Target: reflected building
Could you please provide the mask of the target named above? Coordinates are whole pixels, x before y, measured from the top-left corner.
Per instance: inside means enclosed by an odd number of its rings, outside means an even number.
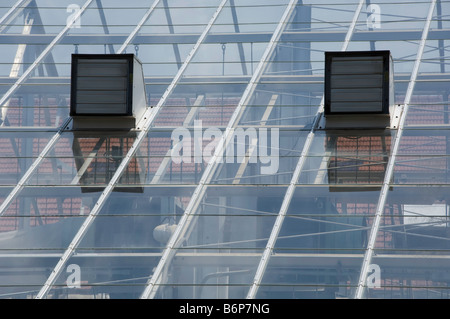
[[[441,0],[393,1],[218,0],[168,0],[127,0],[3,0],[0,6],[0,116],[0,297],[5,298],[73,298],[232,299],[449,298],[449,175],[448,59],[449,3]],[[325,52],[389,51],[393,59],[394,108],[385,127],[331,126],[324,113],[325,76]],[[81,54],[134,56],[142,63],[144,101],[142,117],[127,123],[91,117],[87,126],[73,117],[72,56]],[[82,87],[88,96],[100,99],[100,95],[88,93],[100,89],[112,105],[118,90],[106,74]],[[380,272],[376,282],[371,281],[373,269]],[[273,163],[277,170],[266,170]]]

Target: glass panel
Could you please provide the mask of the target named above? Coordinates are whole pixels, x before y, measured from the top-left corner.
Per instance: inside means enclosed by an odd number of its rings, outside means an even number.
[[[73,27],[69,30],[69,34],[73,35],[80,34],[86,35],[113,34],[128,34],[133,31],[138,19],[140,19],[148,8],[148,7],[138,0],[132,0],[125,3],[123,1],[114,0],[110,1],[95,1],[90,5],[79,19],[75,21]],[[80,8],[73,4],[69,4],[67,7],[67,18],[71,17],[77,13]]]
[[[29,252],[42,253],[50,253],[63,252],[68,245],[97,200],[100,194],[99,192],[89,192],[79,187],[65,187],[48,189],[44,188],[25,187],[20,193],[18,197],[8,206],[6,210],[0,218],[2,225],[0,250],[2,253],[11,252],[18,252],[24,249]]]
[[[248,85],[290,1],[286,0],[229,0],[149,129],[148,133],[72,257],[67,261],[48,298],[138,298],[161,260],[162,252],[184,213],[191,213],[156,286],[156,298],[244,298],[249,290],[305,142],[324,92],[324,51],[340,51],[359,1],[355,0],[333,3],[329,0],[299,1],[283,27],[282,33],[266,61],[255,87]],[[308,153],[258,293],[257,298],[353,298],[396,131],[349,130],[331,131],[319,124]],[[219,6],[220,0],[161,0],[140,30],[135,29],[154,1],[94,1],[0,109],[0,206],[69,115],[71,55],[75,53],[116,53],[133,30],[139,31],[124,51],[135,54],[143,64],[149,106],[156,106]],[[366,298],[448,298],[447,275],[448,230],[448,97],[448,1],[437,2],[395,163],[394,172],[370,267],[379,267],[381,278],[366,290]],[[0,298],[34,298],[136,139],[138,131],[123,132],[65,132],[0,218]],[[347,51],[390,50],[394,60],[396,104],[403,104],[431,1],[425,0],[365,1]],[[65,27],[87,0],[35,0],[0,28],[0,96],[5,94]],[[230,161],[213,166],[209,176],[203,176],[213,147],[197,156],[195,146],[201,145],[201,152],[212,142],[212,133],[223,134],[233,118],[232,126],[244,135],[245,141],[234,140]],[[194,137],[200,125],[202,142],[173,152],[181,137]],[[18,1],[4,0],[0,6],[0,18]],[[209,177],[195,201],[190,202],[201,178]],[[267,132],[267,157],[262,156],[263,133]],[[178,161],[175,155],[189,155],[191,162]],[[80,274],[80,282],[73,281]]]
[[[422,0],[404,1],[404,0],[392,2],[388,2],[384,0],[371,0],[369,4],[363,7],[356,28],[359,30],[369,30],[371,31],[380,29],[385,30],[403,30],[422,29],[429,9],[430,3]]]
[[[431,298],[435,299],[448,298],[448,288],[446,277],[448,267],[447,262],[449,251],[448,213],[449,191],[448,187],[412,186],[397,186],[390,191],[388,197],[388,207],[382,219],[376,242],[376,248],[373,263],[378,266],[381,273],[377,286],[367,291],[367,298],[413,298],[418,299]]]
[[[405,124],[405,128],[424,127],[430,127],[444,125],[449,125],[449,92],[445,91],[447,88],[447,83],[443,81],[434,81],[436,82],[422,83],[417,83],[415,93],[412,98],[412,102],[409,107],[407,118]],[[426,93],[422,91],[425,94],[421,95],[420,89],[429,90]],[[440,88],[444,88],[441,91]]]
[[[296,166],[300,153],[308,132],[304,131],[279,130],[278,128],[252,128],[240,127],[235,130],[235,136],[232,143],[230,143],[225,151],[223,158],[223,163],[210,183],[225,184],[249,184],[253,185],[262,184],[289,184]]]
[[[197,105],[195,101],[204,100],[201,96],[198,99],[178,98],[173,98],[168,100],[167,103],[174,104],[177,102],[183,106],[173,106],[167,105],[163,107],[153,122],[156,130],[163,128],[167,128],[174,132],[178,128],[184,127],[188,128],[201,127],[205,129],[215,127],[226,127],[234,111],[236,106],[239,101],[235,98],[216,98],[212,97],[206,100],[206,105]]]
[[[73,17],[81,8],[86,2],[85,0],[60,0],[57,4],[51,0],[36,0],[34,5],[29,5],[25,8],[20,8],[21,14],[17,16],[9,26],[6,33],[13,34],[30,34],[30,30],[27,30],[27,26],[33,26],[32,31],[33,34],[57,34],[66,26],[71,17]]]
[[[172,276],[164,277],[164,285],[159,287],[157,297],[163,297],[174,288],[178,293],[176,298],[243,298],[247,293],[262,252],[270,233],[281,199],[284,195],[285,187],[274,188],[269,186],[264,188],[249,186],[230,189],[226,193],[224,188],[210,187],[205,198],[195,211],[192,221],[185,228],[183,232],[185,239],[178,247],[171,269]],[[182,263],[178,266],[176,261],[182,258],[189,258],[189,262]]]
[[[157,7],[151,17],[140,30],[140,34],[201,34],[214,13],[220,2],[217,0],[212,1],[198,0],[190,1],[188,7],[183,0],[167,0],[161,2]],[[191,19],[191,17],[195,17],[195,19]]]
[[[315,32],[316,31],[346,31],[352,20],[358,3],[355,1],[346,2],[346,3],[333,4],[328,1],[303,1],[303,5],[298,4],[296,8],[296,13],[288,26],[289,29],[295,30]]]
[[[205,43],[201,46],[190,64],[186,70],[185,76],[213,76],[224,75],[229,76],[248,75],[252,74],[262,56],[268,43],[236,43],[230,42],[224,39],[225,43],[220,43],[220,35],[214,37],[219,43]]]
[[[323,82],[324,68],[324,59],[326,51],[340,51],[342,47],[342,42],[336,42],[334,37],[325,42],[315,40],[314,37],[305,39],[300,35],[293,34],[289,42],[284,35],[277,44],[276,49],[268,62],[264,74],[268,75],[278,76],[282,79],[287,78],[297,82],[310,81],[317,85],[318,83],[318,88],[315,94],[320,96],[324,94],[320,86]]]
[[[295,192],[281,227],[274,249],[273,256],[270,260],[258,293],[258,298],[352,298],[359,277],[360,269],[379,195],[379,189],[360,186],[356,188],[342,186],[334,188],[319,186],[298,186]]]
[[[138,298],[143,289],[143,285],[149,277],[150,271],[157,264],[168,235],[172,229],[173,225],[179,218],[192,193],[193,188],[143,188],[139,191],[134,188],[116,187],[85,234],[77,249],[76,253],[64,266],[64,270],[60,275],[55,285],[49,294],[48,298],[73,298],[77,295],[87,298]],[[80,282],[71,283],[70,278],[73,271],[78,271]],[[92,194],[90,189],[82,190],[86,197]],[[91,208],[96,202],[97,198],[90,202]]]
[[[273,32],[277,25],[287,5],[288,1],[284,0],[280,1],[276,4],[271,1],[260,1],[256,2],[253,0],[232,0],[224,8],[211,30],[212,33],[249,32],[262,32],[266,31]]]
[[[236,85],[232,84],[199,84],[186,84],[178,84],[173,93],[167,99],[164,106],[158,114],[153,122],[153,127],[148,136],[160,136],[161,129],[168,129],[169,142],[181,140],[180,135],[191,134],[187,128],[191,130],[200,127],[206,129],[223,131],[225,127],[228,123],[240,100],[240,94],[246,88],[242,82]],[[156,153],[166,155],[170,148],[171,144],[169,144],[163,153]],[[147,154],[144,149],[143,154]]]
[[[42,151],[52,136],[52,133],[34,132],[2,132],[0,135],[0,185],[15,185],[25,173],[35,159]]]
[[[394,183],[399,184],[449,184],[449,156],[420,156],[422,157],[414,156],[398,156],[396,162],[394,170]]]
[[[25,187],[19,195],[9,206],[0,218],[0,252],[2,273],[1,277],[0,298],[34,298],[47,279],[56,264],[99,197],[100,193],[86,193],[79,187],[51,188],[53,189],[39,187],[35,188]],[[0,204],[9,193],[10,189],[0,188]]]
[[[426,129],[405,129],[400,142],[398,153],[400,155],[409,155],[424,156],[428,155],[432,156],[448,154],[448,150],[449,132],[446,130],[438,130],[430,128]]]
[[[79,252],[156,252],[161,253],[173,227],[179,220],[189,202],[194,187],[177,188],[173,187],[168,189],[151,187],[141,187],[141,191],[121,186],[115,188],[77,248]],[[153,268],[147,266],[147,270]]]
[[[18,1],[14,0],[5,0],[0,7],[0,18],[8,12],[10,8],[14,7],[12,6]]]
[[[13,188],[12,187],[8,187],[2,186],[0,188],[0,206],[8,195],[9,195]]]
[[[50,273],[47,269],[53,269],[54,265],[56,265],[60,257],[49,254],[46,256],[38,256],[38,257],[27,254],[22,254],[22,256],[11,257],[7,257],[2,254],[1,268],[6,269],[1,276],[0,295],[0,299],[34,299],[45,282]]]
[[[135,137],[135,133],[105,133],[107,132],[93,134],[85,133],[78,134],[76,133],[66,132],[60,137],[58,141],[50,151],[48,156],[42,161],[28,181],[28,185],[73,185],[90,186],[94,188],[107,185],[124,157],[133,144]],[[124,179],[131,178],[138,180],[140,179],[142,168],[137,165],[130,164],[131,171],[124,172]]]
[[[398,152],[398,156],[394,167],[394,176],[393,183],[398,184],[448,184],[449,169],[448,153],[448,130],[422,129],[406,129],[403,134]]]
[[[344,132],[340,131],[317,131],[314,138],[312,146],[299,179],[299,184],[324,184],[332,186],[337,186],[357,184],[376,184],[381,185],[384,179],[386,168],[390,154],[395,132],[391,131],[373,130],[373,132],[360,130],[354,132],[348,131]]]
[[[0,138],[0,158],[23,157],[37,157],[45,147],[50,139],[57,132],[22,132],[18,131],[8,132],[0,130],[1,133]]]
[[[272,205],[270,209],[265,204],[268,198],[281,198],[286,188],[276,189],[249,187],[238,190],[236,194],[223,196],[224,190],[220,188],[209,188],[207,198],[198,206],[184,234],[184,239],[171,262],[171,267],[167,277],[164,275],[164,286],[159,287],[158,297],[169,298],[243,298],[254,275],[254,270],[269,234],[271,225],[274,221],[277,205]],[[107,294],[112,298],[125,298],[142,293],[146,281],[151,275],[151,271],[157,264],[162,251],[178,223],[189,201],[191,193],[163,193],[154,188],[145,188],[144,194],[113,193],[78,247],[76,256],[71,257],[67,264],[76,264],[80,266],[82,277],[86,285],[95,284],[95,291]],[[82,261],[79,256],[87,252],[106,253],[110,262],[99,256],[93,256]],[[54,291],[64,287],[67,274],[61,274]],[[127,259],[120,255],[122,251],[127,253]],[[111,261],[115,266],[111,270]],[[220,288],[214,287],[219,282]]]
[[[268,77],[267,79],[263,78],[258,85],[249,103],[244,111],[242,118],[239,123],[241,125],[253,125],[276,126],[284,127],[287,126],[294,126],[303,129],[310,127],[317,113],[322,97],[317,94],[323,85],[307,81],[293,84],[288,80],[272,78]],[[297,81],[294,78],[292,82]]]

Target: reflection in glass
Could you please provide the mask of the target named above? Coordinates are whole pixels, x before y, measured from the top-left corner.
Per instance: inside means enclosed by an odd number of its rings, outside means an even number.
[[[69,187],[54,189],[50,193],[48,189],[44,188],[25,187],[18,197],[9,205],[3,215],[0,217],[1,229],[0,252],[5,253],[18,252],[26,248],[29,252],[42,253],[47,253],[60,252],[64,251],[81,225],[87,215],[93,207],[100,194],[98,192],[86,194],[78,187]]]
[[[291,201],[274,248],[273,253],[261,283],[257,298],[352,298],[359,276],[360,270],[380,190],[361,186],[356,189],[342,186],[331,189],[325,186],[298,186]],[[278,204],[272,200],[268,199],[264,206]]]
[[[239,187],[236,194],[224,193],[225,188],[209,186],[207,197],[198,205],[191,219],[182,229],[183,239],[176,244],[175,256],[168,269],[168,275],[162,275],[163,286],[158,287],[157,298],[164,298],[168,295],[184,298],[239,298],[245,297],[255,272],[260,257],[268,238],[283,196],[285,191],[285,187],[276,188],[247,186]],[[271,198],[274,203],[270,206],[266,205]],[[210,283],[221,283],[219,288]]]
[[[372,262],[377,264],[382,271],[379,287],[367,290],[367,298],[448,298],[448,256],[450,251],[448,195],[448,187],[436,186],[397,186],[392,189],[388,196],[388,208],[384,213],[377,236],[374,258]]]
[[[383,182],[386,169],[395,132],[383,130],[355,130],[351,131],[317,131],[313,144],[306,162],[306,166],[301,175],[299,181],[300,184],[323,184],[330,185],[330,188],[337,186],[348,185],[348,186],[357,184],[362,185],[374,184],[380,186]]]

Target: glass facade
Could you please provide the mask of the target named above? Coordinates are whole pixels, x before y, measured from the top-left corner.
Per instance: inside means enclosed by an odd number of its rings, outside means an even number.
[[[449,157],[449,35],[450,0],[337,0],[145,0],[3,0],[0,6],[0,244],[0,298],[82,298],[225,299],[450,298]],[[142,64],[147,101],[145,117],[133,130],[76,129],[70,116],[72,54],[134,54]],[[390,50],[394,66],[395,106],[394,123],[384,129],[329,128],[324,121],[325,51],[371,51]]]

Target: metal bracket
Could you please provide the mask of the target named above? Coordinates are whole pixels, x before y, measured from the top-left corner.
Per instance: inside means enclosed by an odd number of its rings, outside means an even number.
[[[390,129],[397,129],[399,126],[400,121],[401,117],[404,107],[405,106],[401,104],[397,104],[393,106],[391,110],[391,116]]]

